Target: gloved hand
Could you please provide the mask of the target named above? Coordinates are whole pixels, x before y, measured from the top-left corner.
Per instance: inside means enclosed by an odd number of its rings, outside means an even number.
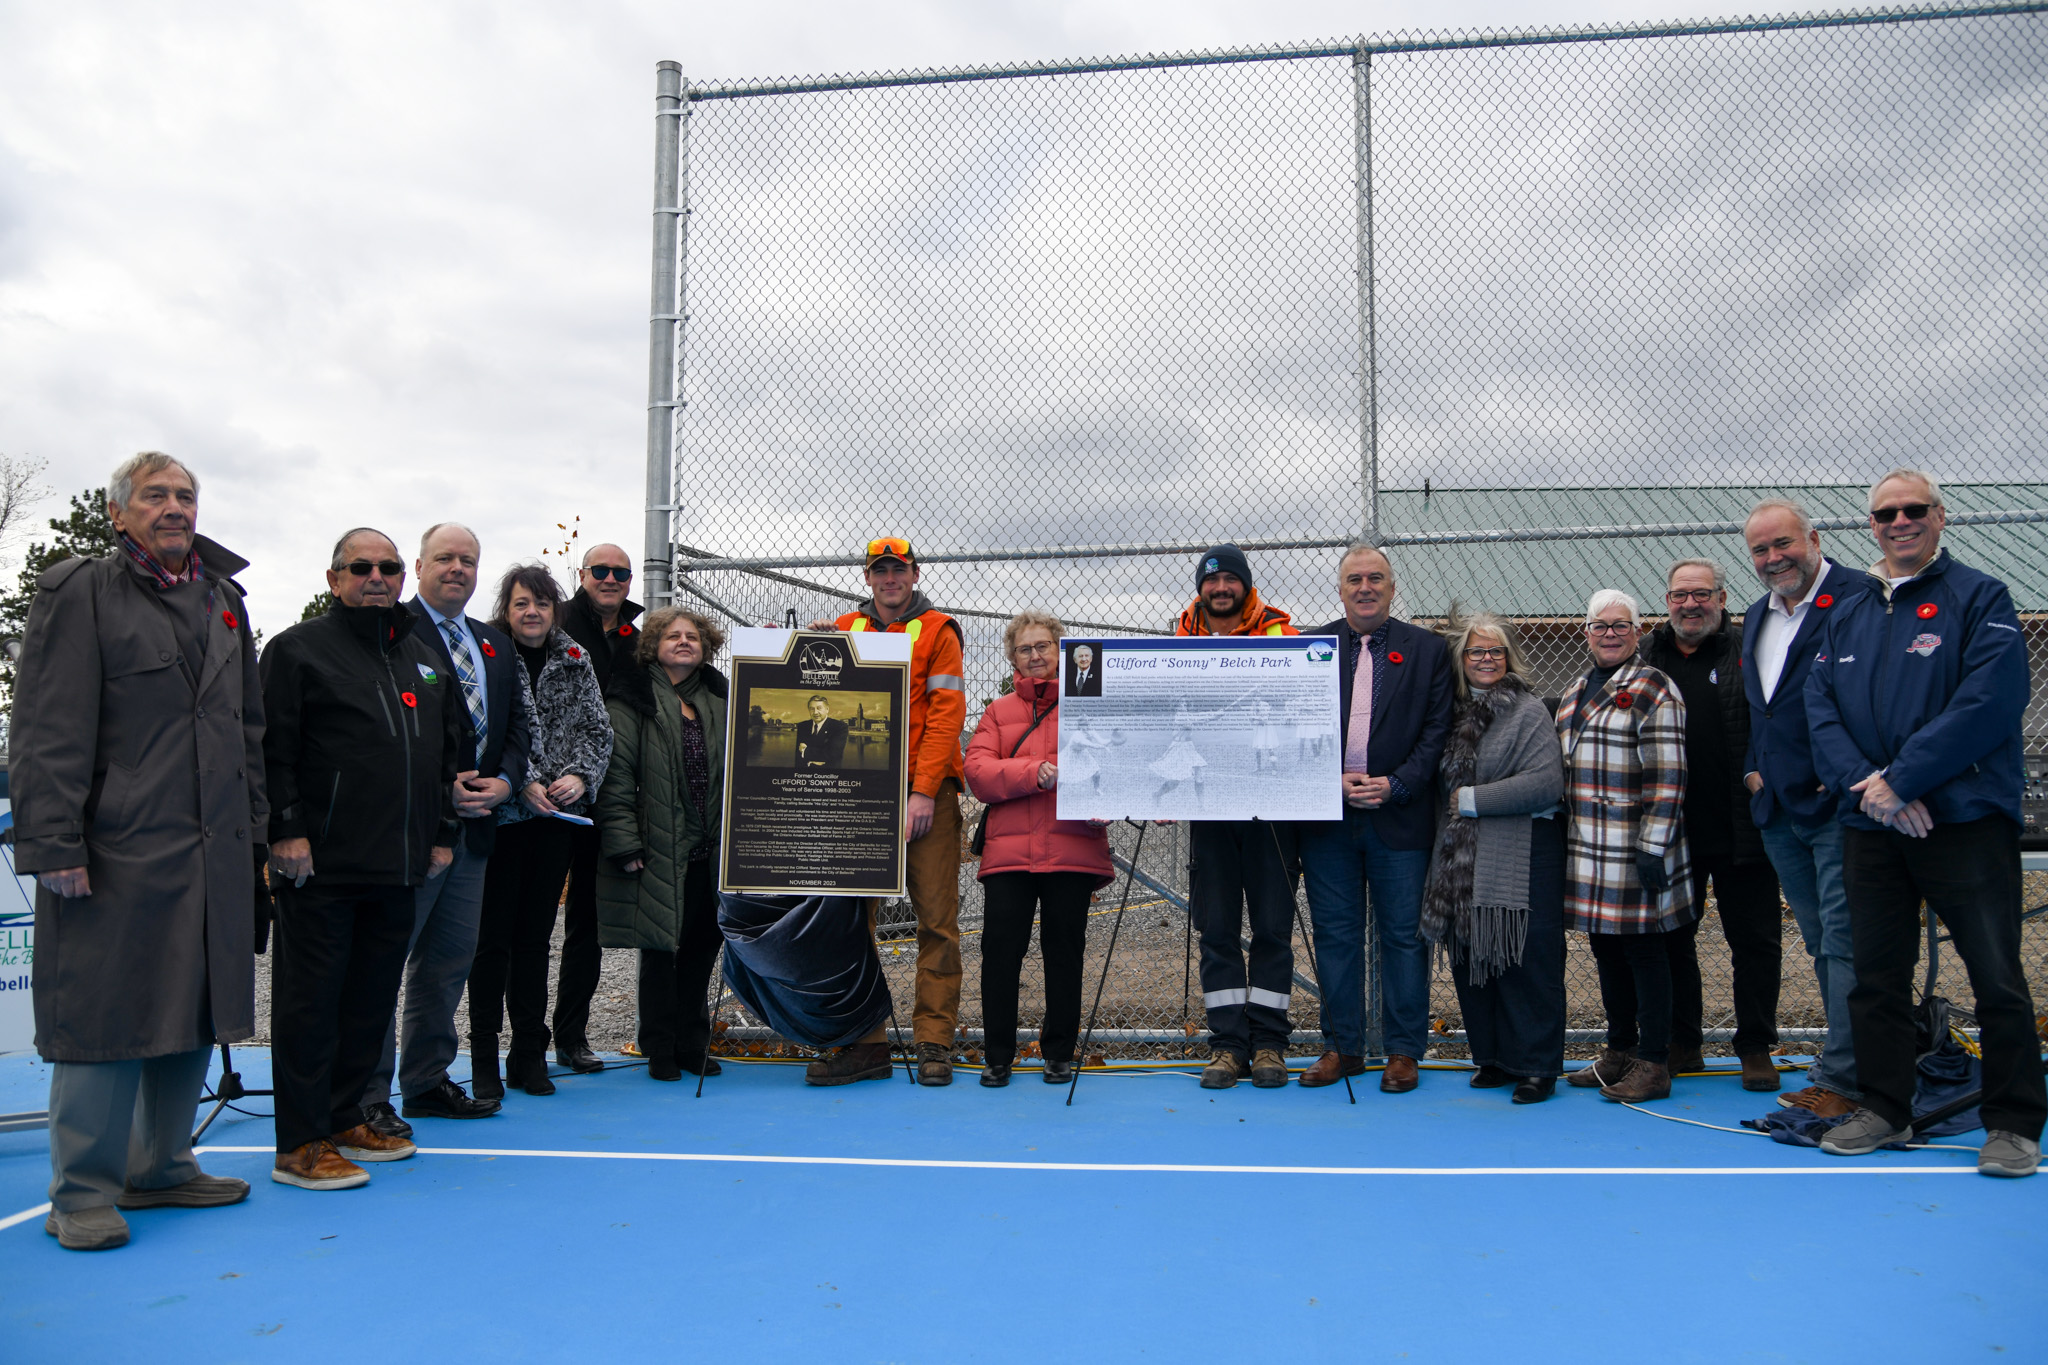
[[[1670,888],[1670,880],[1662,855],[1639,851],[1635,855],[1635,863],[1639,879],[1646,892],[1653,896],[1661,895]]]

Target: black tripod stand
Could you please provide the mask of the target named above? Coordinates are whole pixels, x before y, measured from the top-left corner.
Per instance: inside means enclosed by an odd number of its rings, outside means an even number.
[[[223,1071],[213,1090],[201,1096],[200,1103],[213,1102],[213,1106],[192,1135],[191,1141],[195,1146],[225,1108],[235,1101],[249,1097],[274,1095],[274,1089],[245,1089],[238,1072],[234,1070],[229,1046],[222,1042],[219,1046]]]

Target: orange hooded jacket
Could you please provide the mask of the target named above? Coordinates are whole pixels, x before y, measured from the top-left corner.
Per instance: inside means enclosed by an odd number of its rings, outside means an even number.
[[[1292,624],[1290,614],[1264,603],[1254,588],[1248,590],[1238,627],[1227,633],[1234,635],[1290,636],[1301,634]],[[1204,624],[1201,600],[1198,596],[1180,615],[1174,632],[1178,636],[1200,636],[1212,634]]]

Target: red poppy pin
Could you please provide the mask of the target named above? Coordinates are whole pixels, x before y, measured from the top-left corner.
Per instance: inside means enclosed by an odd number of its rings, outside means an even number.
[[[1815,600],[1815,605],[1820,608],[1825,609],[1833,605],[1834,600],[1831,594],[1821,594]]]
[[[1931,619],[1937,615],[1939,609],[1935,603],[1929,602],[1920,605],[1916,611],[1920,619]]]
[[[495,650],[489,641],[480,639],[479,644],[482,651],[486,657],[495,658]]]
[[[622,623],[618,628],[618,635],[622,638],[629,637],[634,633],[634,629],[630,624]]]
[[[1632,708],[1634,699],[1632,695],[1626,692],[1618,692],[1615,697],[1615,705],[1623,709]]]
[[[1404,656],[1397,650],[1395,651],[1390,651],[1387,656],[1389,662],[1393,664],[1400,664],[1404,662]]]
[[[575,646],[571,646],[566,649],[566,654],[569,659],[573,661],[580,661],[583,656],[581,650]]]
[[[412,692],[408,691],[401,693],[401,701],[409,708],[416,708],[417,704],[417,696]]]
[[[223,610],[222,614],[222,618],[226,626],[231,630],[238,629],[239,625],[238,617],[230,610]]]

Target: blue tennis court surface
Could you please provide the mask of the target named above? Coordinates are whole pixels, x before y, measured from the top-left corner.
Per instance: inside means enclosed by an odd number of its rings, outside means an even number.
[[[555,1097],[509,1096],[505,1115],[477,1122],[416,1121],[420,1157],[373,1167],[367,1188],[316,1194],[270,1183],[271,1124],[228,1114],[207,1136],[206,1167],[256,1185],[246,1204],[223,1210],[134,1212],[128,1248],[91,1254],[61,1251],[36,1214],[0,1232],[0,1360],[22,1362],[404,1359],[961,1361],[968,1360],[2038,1360],[2048,1356],[2048,1178],[2000,1182],[1975,1175],[1973,1152],[1928,1150],[1850,1159],[1650,1117],[1572,1090],[1531,1108],[1465,1085],[1466,1072],[1426,1071],[1417,1093],[1384,1097],[1369,1074],[1352,1107],[1341,1089],[1203,1092],[1192,1075],[1086,1075],[1076,1100],[1021,1071],[1007,1090],[982,1090],[968,1071],[943,1091],[894,1082],[811,1089],[795,1066],[729,1064],[700,1100],[633,1067],[559,1080]],[[0,1218],[43,1203],[49,1174],[43,1133],[0,1134]],[[1731,1127],[1773,1104],[1728,1078],[1682,1079],[1661,1112]],[[42,1107],[47,1069],[21,1056],[0,1059],[0,1111]],[[237,1053],[246,1084],[265,1084],[267,1053]]]

